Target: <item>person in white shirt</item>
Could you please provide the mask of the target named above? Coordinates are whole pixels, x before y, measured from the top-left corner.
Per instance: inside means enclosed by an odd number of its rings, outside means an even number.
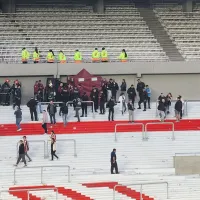
[[[119,109],[122,113],[123,116],[124,112],[126,112],[126,99],[124,93],[121,93],[118,101],[119,105]]]

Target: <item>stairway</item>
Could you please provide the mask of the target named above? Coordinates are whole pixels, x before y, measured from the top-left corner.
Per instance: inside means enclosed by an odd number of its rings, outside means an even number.
[[[184,59],[177,49],[175,43],[174,45],[172,41],[170,38],[162,25],[159,21],[154,12],[152,8],[148,8],[140,7],[138,9],[140,12],[141,17],[146,21],[146,23],[163,49],[164,50],[171,61],[184,61]]]

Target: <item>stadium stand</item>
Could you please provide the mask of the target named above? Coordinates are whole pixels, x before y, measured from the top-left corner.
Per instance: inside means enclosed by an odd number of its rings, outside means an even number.
[[[184,13],[183,10],[182,6],[177,4],[157,4],[155,5],[154,6],[154,10],[155,14],[159,17],[161,23],[165,29],[168,33],[171,39],[176,45],[179,50],[180,53],[182,54],[186,61],[190,61],[199,60],[200,57],[199,50],[199,4],[196,4],[192,13]]]
[[[122,48],[127,50],[129,60],[136,61],[167,61],[169,60],[162,48],[153,35],[132,2],[130,5],[129,1],[125,1],[122,5],[111,4],[107,4],[105,9],[105,14],[97,14],[93,13],[92,6],[78,5],[70,8],[65,5],[51,5],[34,4],[32,5],[18,5],[16,14],[0,14],[1,26],[0,25],[1,37],[1,41],[0,45],[1,51],[1,61],[10,63],[21,62],[21,48],[26,47],[31,54],[31,58],[35,47],[37,47],[41,53],[43,62],[46,58],[46,56],[49,49],[53,49],[57,56],[58,51],[63,50],[67,57],[67,61],[73,61],[74,50],[78,49],[82,52],[83,58],[87,61],[91,61],[91,54],[95,47],[101,48],[105,47],[108,52],[109,58],[111,60],[117,60]]]

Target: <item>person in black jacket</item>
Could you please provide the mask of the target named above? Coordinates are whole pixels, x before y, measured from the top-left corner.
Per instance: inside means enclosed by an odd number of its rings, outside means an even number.
[[[2,94],[3,92],[2,97],[2,101],[4,105],[9,106],[10,104],[10,97],[11,91],[10,80],[7,79],[2,86]]]
[[[139,105],[138,109],[141,109],[141,103],[145,104],[144,105],[144,110],[142,111],[146,111],[146,104],[148,97],[148,95],[145,89],[144,88],[142,92],[140,92],[140,101],[138,103],[138,107]]]
[[[67,122],[68,108],[68,107],[66,103],[62,103],[64,104],[60,107],[59,115],[62,116],[64,127],[66,126]]]
[[[49,112],[51,124],[56,124],[55,113],[56,115],[57,110],[56,105],[52,102],[54,101],[50,101],[50,103],[47,108],[48,114]]]
[[[34,121],[34,118],[35,116],[35,121],[38,121],[37,112],[37,101],[32,97],[30,101],[28,101],[27,106],[28,108],[29,106],[31,116],[31,120]],[[34,115],[34,116],[33,118],[33,113]]]
[[[74,118],[75,116],[76,118],[77,116],[78,122],[80,122],[80,118],[79,111],[81,108],[81,100],[82,99],[78,98],[74,101],[75,108],[75,112],[76,110]]]
[[[13,108],[14,110],[16,105],[17,106],[20,108],[21,102],[21,86],[19,85],[17,85],[17,87],[14,92],[14,101]]]
[[[137,91],[140,99],[141,101],[141,96],[143,92],[143,90],[145,87],[145,83],[140,80],[141,79],[136,80],[138,81],[137,87]]]
[[[94,89],[92,90],[90,95],[91,101],[95,102],[94,103],[94,108],[95,112],[97,112],[98,106],[98,90],[96,88],[92,88]],[[93,105],[92,107],[92,113],[93,111]]]
[[[104,94],[102,90],[100,93],[99,100],[100,98],[100,113],[98,114],[105,114],[105,103],[106,99]]]
[[[20,139],[19,144],[19,154],[16,165],[13,166],[17,166],[22,159],[22,162],[24,162],[24,166],[27,166],[25,158],[25,147],[22,139],[21,141]]]
[[[133,84],[132,84],[130,88],[129,88],[127,92],[129,100],[132,100],[133,106],[134,106],[136,94],[135,88]]]
[[[111,98],[108,102],[106,106],[106,107],[110,109],[109,110],[108,120],[111,121],[111,118],[113,122],[114,120],[114,106],[116,105],[115,102],[114,98],[112,96]]]
[[[112,94],[113,99],[114,97],[115,103],[116,101],[117,92],[119,89],[119,87],[117,83],[116,83],[114,79],[113,80],[113,86],[111,90]]]
[[[81,98],[82,100],[81,105],[82,109],[82,113],[81,117],[84,117],[84,113],[86,118],[87,116],[87,104],[89,103],[83,101],[88,101],[89,99],[87,94],[85,93],[87,92],[84,92]]]
[[[116,149],[113,149],[112,153],[111,151],[111,161],[110,159],[111,165],[111,174],[114,174],[113,170],[115,169],[115,173],[118,174],[119,174],[118,169],[117,161],[115,160],[117,160],[116,153]]]
[[[158,109],[161,122],[165,122],[164,121],[166,117],[165,113],[166,109],[165,103],[165,99],[163,97],[163,100],[162,98],[160,102],[159,100]]]
[[[123,91],[124,95],[126,93],[127,85],[125,79],[122,79],[122,82],[120,88],[122,93]]]
[[[179,122],[180,120],[180,114],[182,110],[182,103],[180,95],[177,99],[177,100],[175,104],[175,111],[176,121]]]

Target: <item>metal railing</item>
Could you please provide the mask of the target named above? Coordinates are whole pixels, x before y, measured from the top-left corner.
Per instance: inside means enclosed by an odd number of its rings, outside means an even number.
[[[168,182],[147,182],[145,183],[137,183],[126,185],[115,185],[113,191],[113,200],[115,200],[115,195],[117,186],[118,187],[129,186],[140,185],[140,200],[143,200],[142,194],[143,190],[143,185],[153,185],[162,184],[166,184],[167,186],[167,200],[169,197],[169,186]]]
[[[117,140],[117,127],[120,126],[142,126],[142,137],[143,141],[145,138],[145,133],[144,132],[145,128],[143,123],[125,123],[123,124],[116,124],[115,127],[115,143]]]
[[[67,141],[71,142],[72,141],[74,145],[74,157],[77,157],[77,150],[76,146],[77,148],[76,144],[76,140],[74,139],[57,139],[56,142],[60,141],[63,142],[67,142]],[[49,158],[49,148],[48,148],[50,141],[47,141],[47,152]]]
[[[28,143],[43,143],[44,149],[44,158],[46,158],[46,152],[45,154],[46,146],[45,148],[46,145],[45,140],[29,140]],[[17,152],[17,158],[18,156],[18,149],[19,143],[18,141],[16,146]]]
[[[162,125],[160,124],[164,125],[168,124],[172,125],[172,140],[175,140],[174,123],[172,122],[153,122],[151,123],[146,123],[145,126],[145,140],[148,140],[147,131],[148,124],[149,125],[159,125],[157,124]]]
[[[92,103],[92,108],[93,114],[93,118],[95,118],[95,113],[94,106],[94,102],[92,101],[82,101],[80,102],[87,103]],[[74,102],[72,101],[68,101],[67,104],[68,107],[68,104],[72,104]]]
[[[41,184],[44,184],[43,179],[43,169],[46,168],[68,168],[68,182],[72,181],[71,180],[70,175],[70,166],[68,165],[58,165],[56,166],[39,166],[31,167],[19,168],[15,168],[14,171],[14,184],[15,186],[17,182],[16,179],[16,172],[17,170],[28,169],[41,168],[41,177],[40,181],[41,179]]]
[[[33,191],[41,191],[45,190],[43,191],[50,190],[54,190],[56,193],[56,200],[58,199],[58,189],[55,187],[47,187],[49,188],[44,188],[30,189],[18,189],[14,190],[16,189],[11,190],[13,189],[9,190],[1,190],[0,193],[0,197],[1,199],[1,194],[4,193],[15,192],[26,191],[27,193],[27,195],[28,199],[26,200],[30,200],[30,192]]]

